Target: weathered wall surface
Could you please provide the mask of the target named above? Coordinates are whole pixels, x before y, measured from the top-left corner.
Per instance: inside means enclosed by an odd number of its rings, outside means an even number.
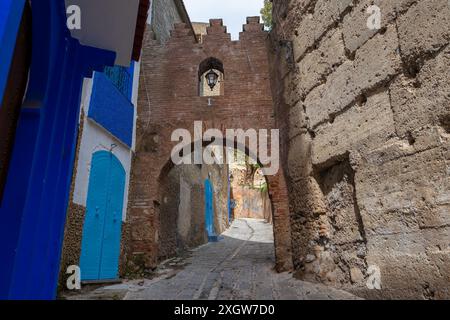
[[[263,174],[261,169],[257,169],[244,163],[243,164],[235,163],[230,166],[231,176],[231,193],[234,204],[234,208],[232,212],[234,219],[244,218],[259,219],[263,219],[270,223],[272,222],[272,208],[267,186],[266,178]]]
[[[207,242],[207,237],[205,233],[204,220],[204,192],[202,174],[201,169],[194,165],[184,165],[174,167],[167,176],[163,178],[162,185],[162,201],[159,212],[160,216],[159,242],[158,259],[163,260],[175,256],[182,251],[191,248],[198,246]]]
[[[167,42],[170,37],[170,32],[173,28],[174,23],[178,23],[182,22],[182,18],[179,13],[178,8],[174,0],[152,0],[152,30],[157,40],[163,43]]]
[[[237,186],[233,188],[233,198],[235,201],[236,205],[233,211],[234,218],[237,219],[241,218],[262,219],[269,221],[271,220],[271,214],[272,216],[270,200],[268,196],[267,191],[244,186]]]
[[[170,159],[171,151],[178,142],[171,142],[171,135],[174,130],[182,128],[187,129],[193,138],[194,121],[203,121],[203,132],[209,128],[226,129],[269,129],[276,128],[273,113],[273,102],[270,92],[269,69],[266,41],[267,36],[257,18],[249,18],[240,37],[240,41],[233,41],[220,20],[212,20],[202,44],[196,42],[192,29],[184,24],[176,24],[169,41],[165,44],[160,44],[147,35],[144,46],[138,108],[136,155],[134,159],[128,215],[131,226],[131,245],[128,262],[141,261],[144,268],[155,266],[158,253],[159,212],[161,208],[160,179],[168,173],[173,165]],[[269,177],[270,194],[274,209],[275,246],[277,259],[277,266],[281,271],[292,267],[289,216],[289,210],[287,206],[287,192],[283,175],[281,170],[278,175]],[[225,71],[224,92],[222,96],[210,98],[212,106],[208,106],[208,97],[199,97],[198,78],[199,66],[205,59],[213,57],[222,61]]]
[[[366,297],[435,299],[450,298],[450,134],[449,130],[450,108],[450,8],[447,0],[393,0],[389,1],[355,0],[330,1],[324,0],[274,0],[274,29],[272,36],[271,66],[276,115],[283,131],[285,154],[284,160],[290,197],[294,263],[299,277],[347,289]],[[381,30],[370,30],[367,25],[367,7],[373,4],[378,5],[382,13]],[[366,285],[370,265],[381,270],[381,290],[369,290]]]
[[[224,232],[228,226],[227,180],[227,167],[216,165],[205,165],[201,166],[193,165],[180,165],[172,168],[167,176],[162,177],[160,186],[162,198],[162,201],[159,207],[158,256],[158,260],[164,260],[175,256],[185,250],[199,246],[208,242],[208,239],[205,226],[205,216],[204,199],[205,195],[204,182],[208,177],[213,185],[214,225],[216,233],[220,234]]]

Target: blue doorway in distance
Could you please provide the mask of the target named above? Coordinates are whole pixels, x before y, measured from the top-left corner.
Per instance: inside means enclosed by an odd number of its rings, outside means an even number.
[[[218,237],[215,232],[214,227],[214,214],[213,191],[213,187],[211,183],[210,179],[206,179],[205,182],[204,186],[205,190],[205,226],[207,233],[209,242],[216,242],[218,241]]]
[[[110,152],[102,151],[93,154],[91,168],[86,209],[86,213],[83,231],[81,255],[80,261],[81,277],[82,281],[105,280],[112,280],[118,278],[121,232],[122,217],[125,183],[125,171],[119,160]]]

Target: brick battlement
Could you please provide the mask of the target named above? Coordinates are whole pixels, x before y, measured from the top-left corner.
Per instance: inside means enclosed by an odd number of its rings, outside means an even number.
[[[209,25],[206,29],[207,33],[205,36],[205,41],[212,39],[218,39],[222,41],[231,41],[231,36],[227,31],[227,27],[223,25],[223,20],[221,19],[210,19],[209,24]]]
[[[231,36],[228,32],[227,26],[224,25],[223,19],[210,19],[205,29],[199,32],[200,38],[207,42],[210,41],[231,41]],[[252,37],[257,35],[255,34],[265,35],[264,25],[261,22],[259,16],[255,16],[251,17],[246,17],[246,24],[243,25],[243,30],[240,34],[239,41],[247,34],[252,34]],[[195,36],[189,26],[184,23],[178,23],[174,25],[174,30],[171,31],[171,38],[180,38],[193,37]]]
[[[246,24],[243,25],[243,31],[246,32],[259,32],[263,31],[264,33],[264,26],[261,22],[260,24],[260,18],[259,16],[256,16],[252,17],[247,17]]]

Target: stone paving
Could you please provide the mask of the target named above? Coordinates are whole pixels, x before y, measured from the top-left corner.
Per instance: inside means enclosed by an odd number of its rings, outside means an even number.
[[[164,264],[170,271],[163,272],[161,276],[151,280],[130,281],[123,284],[101,288],[83,297],[72,297],[72,299],[94,299],[111,298],[131,300],[188,300],[205,299],[234,300],[238,299],[255,300],[319,300],[342,299],[359,299],[346,292],[333,289],[322,285],[305,282],[294,279],[290,273],[277,274],[273,269],[274,263],[274,251],[272,226],[261,220],[239,219],[234,222],[229,230],[222,235],[222,239],[216,243],[210,243],[193,250],[191,256],[185,259],[173,259]],[[179,266],[181,263],[185,267],[171,270],[169,266]]]

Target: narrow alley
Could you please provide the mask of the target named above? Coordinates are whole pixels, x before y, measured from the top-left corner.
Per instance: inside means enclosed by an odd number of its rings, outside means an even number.
[[[226,300],[268,300],[275,305],[281,300],[450,300],[450,41],[450,0],[207,0],[0,0],[0,300],[162,300],[216,305]]]
[[[221,236],[219,241],[206,244],[191,251],[191,256],[184,260],[177,258],[166,261],[159,268],[162,274],[158,277],[151,280],[133,280],[122,284],[103,287],[84,295],[76,295],[67,299],[107,299],[144,300],[254,300],[312,300],[357,299],[356,297],[348,293],[318,284],[314,284],[294,279],[290,273],[277,273],[273,270],[274,262],[273,230],[271,225],[262,220],[252,219],[237,219],[225,233]]]

